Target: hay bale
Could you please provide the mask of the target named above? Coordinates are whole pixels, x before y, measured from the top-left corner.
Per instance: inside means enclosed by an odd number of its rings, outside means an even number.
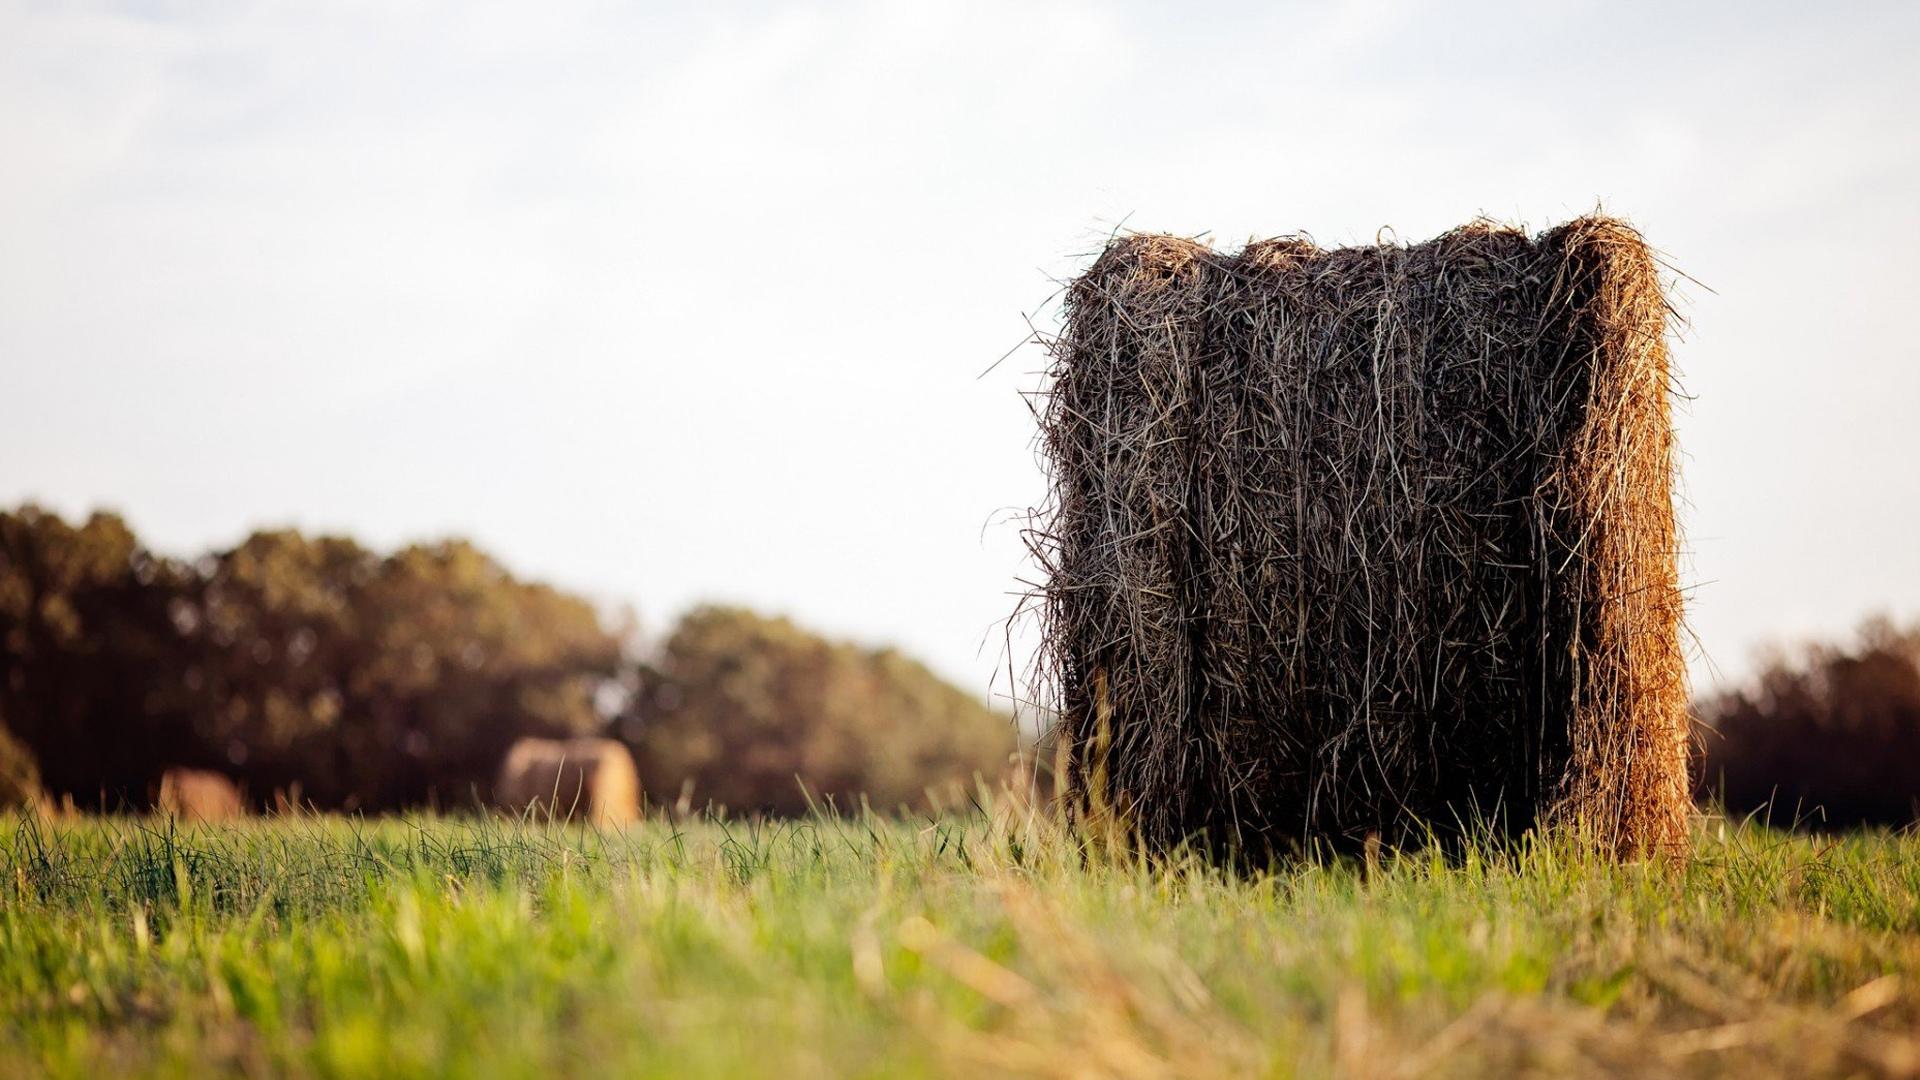
[[[245,806],[240,790],[229,778],[216,772],[187,768],[171,768],[163,772],[154,804],[156,812],[173,817],[181,822],[196,821],[201,822],[222,821],[245,816]]]
[[[1535,236],[1482,221],[1419,245],[1322,250],[1297,237],[1255,243],[1232,255],[1167,235],[1120,238],[1070,288],[1040,413],[1053,500],[1030,537],[1044,568],[1042,678],[1052,682],[1072,752],[1071,783],[1084,805],[1115,808],[1153,844],[1199,836],[1252,846],[1401,841],[1487,823],[1512,834],[1541,822],[1577,828],[1620,855],[1683,847],[1687,812],[1685,688],[1677,578],[1666,304],[1652,251],[1630,226],[1591,216]]]
[[[561,740],[522,738],[513,743],[501,767],[495,789],[496,803],[517,813],[532,809],[538,814],[556,819],[578,819],[604,826],[620,826],[638,818],[639,783],[633,757],[624,745],[611,739],[586,737]]]

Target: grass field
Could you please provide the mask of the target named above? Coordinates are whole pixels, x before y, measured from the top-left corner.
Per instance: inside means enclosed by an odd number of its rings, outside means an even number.
[[[291,819],[178,829],[154,820],[47,822],[0,817],[0,1075],[505,1075],[773,1076],[1030,1075],[1484,1075],[1488,1072],[1902,1075],[1920,1065],[1920,837],[1876,835],[1824,841],[1708,822],[1688,868],[1614,867],[1550,848],[1305,863],[1234,875],[1189,859],[1157,864],[1092,850],[1053,826],[1001,829],[978,817],[926,822],[830,818],[775,825],[654,821],[617,835],[502,821]]]

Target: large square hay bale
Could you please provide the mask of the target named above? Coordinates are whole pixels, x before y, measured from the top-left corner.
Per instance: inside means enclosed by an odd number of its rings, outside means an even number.
[[[1044,673],[1055,682],[1078,795],[1119,812],[1155,845],[1199,836],[1248,848],[1381,838],[1392,843],[1468,828],[1572,827],[1622,856],[1683,847],[1688,809],[1686,695],[1677,574],[1666,303],[1654,255],[1631,227],[1592,216],[1537,235],[1480,222],[1419,245],[1322,250],[1298,238],[1254,243],[1234,255],[1166,235],[1117,239],[1070,288],[1041,413],[1053,500],[1032,540],[1046,568]]]

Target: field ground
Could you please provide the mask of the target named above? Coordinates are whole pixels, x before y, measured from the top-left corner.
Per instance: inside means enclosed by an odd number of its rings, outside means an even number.
[[[1820,840],[1707,821],[1690,867],[1613,867],[1555,848],[1303,863],[1235,876],[1190,859],[1156,864],[1087,848],[1054,825],[1000,828],[980,816],[924,822],[828,817],[780,825],[656,820],[615,835],[505,821],[296,818],[176,829],[163,820],[0,821],[0,1074],[77,1076],[246,1074],[555,1076],[1252,1075],[1477,1076],[1491,1072],[1901,1076],[1920,1068],[1920,838],[1909,833]]]

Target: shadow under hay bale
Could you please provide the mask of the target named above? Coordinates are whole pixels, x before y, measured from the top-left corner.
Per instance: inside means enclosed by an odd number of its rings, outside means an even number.
[[[519,812],[531,809],[542,818],[583,820],[599,826],[619,826],[634,821],[639,815],[639,783],[632,755],[623,744],[610,739],[585,737],[562,740],[523,737],[514,743],[503,762],[495,789],[496,803],[503,808]]]
[[[1083,808],[1110,808],[1158,847],[1196,837],[1246,849],[1406,840],[1488,826],[1511,835],[1539,823],[1574,829],[1622,856],[1683,849],[1689,800],[1666,333],[1670,313],[1652,252],[1631,227],[1592,216],[1534,236],[1483,221],[1419,245],[1322,250],[1299,238],[1257,242],[1232,255],[1169,236],[1117,239],[1070,288],[1040,413],[1053,499],[1029,538],[1044,568],[1042,677],[1053,682],[1071,752],[1070,782]]]
[[[242,794],[232,780],[217,772],[187,768],[172,768],[163,772],[153,806],[157,813],[170,816],[181,822],[200,822],[223,821],[244,816],[246,811]]]

